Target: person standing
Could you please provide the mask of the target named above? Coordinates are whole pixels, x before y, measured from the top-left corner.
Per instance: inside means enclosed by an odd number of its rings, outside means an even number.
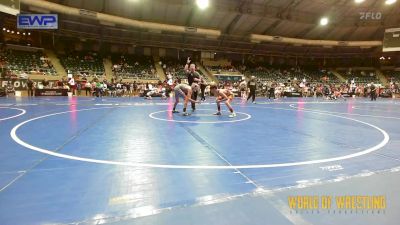
[[[89,96],[91,96],[92,92],[91,94],[92,90],[91,92],[92,87],[91,83],[88,81],[86,81],[85,86],[85,93],[87,97],[89,92]]]
[[[42,83],[43,87],[44,88],[48,88],[49,83],[46,78],[44,78],[41,83]]]
[[[71,77],[68,82],[70,90],[71,90],[73,96],[74,95],[75,95],[76,84],[74,79],[75,78]]]
[[[34,95],[34,91],[33,87],[34,85],[33,81],[29,78],[28,78],[27,82],[27,86],[28,90],[27,88],[28,93],[28,97],[33,97]]]
[[[243,100],[247,98],[247,84],[245,80],[246,79],[244,79],[240,82],[239,87],[241,93],[241,97]]]
[[[271,83],[271,85],[268,91],[269,92],[268,99],[274,98],[273,99],[277,98],[275,96],[275,85],[276,87],[275,83]]]
[[[82,83],[80,81],[76,83],[77,96],[80,96],[81,94],[82,87]]]
[[[11,93],[14,97],[15,95],[15,90],[14,86],[11,81],[8,81],[6,88],[6,96],[9,97]]]
[[[371,101],[376,101],[377,96],[376,91],[376,87],[373,82],[371,82],[370,89],[370,93]]]
[[[200,83],[201,97],[201,101],[205,101],[206,100],[205,97],[205,90],[207,86],[206,82],[204,78],[202,78]]]
[[[257,85],[256,81],[255,76],[251,76],[250,80],[248,81],[248,85],[247,85],[250,90],[249,94],[247,98],[247,102],[251,97],[252,99],[252,103],[255,104],[256,86]]]
[[[188,82],[192,89],[192,93],[191,97],[194,101],[191,102],[192,111],[195,111],[196,108],[195,103],[196,99],[197,101],[198,92],[200,91],[200,87],[199,83],[201,80],[201,76],[196,70],[196,66],[191,60],[189,56],[187,59],[187,64],[186,64],[184,69],[187,75]]]
[[[355,81],[353,78],[351,81],[350,87],[351,89],[350,93],[351,92],[352,97],[356,95],[357,84],[356,86]]]

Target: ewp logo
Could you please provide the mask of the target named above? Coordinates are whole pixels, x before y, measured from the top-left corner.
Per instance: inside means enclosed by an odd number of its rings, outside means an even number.
[[[19,14],[17,20],[17,28],[20,29],[58,29],[58,15],[56,14]]]

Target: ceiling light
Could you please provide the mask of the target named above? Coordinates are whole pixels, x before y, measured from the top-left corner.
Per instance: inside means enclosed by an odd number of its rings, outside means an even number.
[[[28,35],[31,35],[31,33],[28,33]]]
[[[385,3],[387,5],[389,5],[393,4],[398,0],[386,0]]]
[[[6,31],[6,28],[3,28],[3,31]]]
[[[324,17],[320,19],[320,25],[324,26],[328,24],[329,20],[327,17]]]
[[[357,3],[361,3],[365,1],[366,0],[354,0],[356,4]]]
[[[209,0],[196,0],[196,3],[198,7],[202,10],[206,9],[209,5]]]

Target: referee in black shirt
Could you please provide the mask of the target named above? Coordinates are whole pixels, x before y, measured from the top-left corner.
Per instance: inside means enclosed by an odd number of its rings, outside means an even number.
[[[250,90],[250,92],[248,96],[247,101],[251,98],[252,98],[252,103],[256,104],[255,103],[256,91],[256,80],[254,76],[251,76],[250,80],[248,81],[247,86]]]
[[[192,87],[192,94],[191,98],[196,101],[197,99],[198,94],[200,90],[200,86],[199,84],[201,80],[201,75],[196,71],[196,67],[194,63],[193,64],[191,60],[188,56],[187,63],[185,66],[185,72],[186,72],[189,85]],[[193,111],[195,111],[196,107],[194,102],[191,102],[191,106]]]
[[[376,101],[377,98],[376,87],[373,82],[371,82],[370,87],[370,93],[371,101]]]

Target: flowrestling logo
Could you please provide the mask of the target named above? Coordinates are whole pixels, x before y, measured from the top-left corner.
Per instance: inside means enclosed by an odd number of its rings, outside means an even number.
[[[361,12],[359,13],[360,15],[360,20],[381,20],[383,15],[382,14],[381,12]]]
[[[56,14],[19,14],[17,18],[17,28],[20,29],[58,29],[58,15]]]

